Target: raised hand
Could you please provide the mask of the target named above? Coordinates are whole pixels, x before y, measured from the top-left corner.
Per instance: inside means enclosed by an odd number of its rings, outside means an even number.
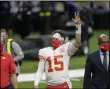
[[[75,19],[72,18],[72,19],[76,25],[79,24],[81,24],[81,21],[79,12],[75,12]]]

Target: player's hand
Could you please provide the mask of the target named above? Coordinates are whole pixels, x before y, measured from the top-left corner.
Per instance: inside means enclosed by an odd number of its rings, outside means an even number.
[[[73,19],[72,17],[72,19],[76,25],[79,24],[81,24],[81,21],[79,12],[75,12],[75,18]]]

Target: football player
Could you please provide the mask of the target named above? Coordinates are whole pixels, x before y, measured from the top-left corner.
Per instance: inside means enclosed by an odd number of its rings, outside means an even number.
[[[69,79],[68,74],[68,69],[70,57],[75,53],[80,45],[81,41],[81,21],[80,17],[79,12],[75,12],[75,19],[72,18],[72,19],[76,25],[75,41],[73,42],[65,42],[66,36],[66,32],[62,30],[55,30],[53,33],[53,35],[51,41],[51,46],[49,47],[44,48],[39,50],[39,60],[40,60],[38,65],[38,69],[36,73],[35,78],[34,85],[35,89],[38,89],[38,85],[41,79],[43,73],[45,72],[47,85],[46,89],[68,89],[72,88],[72,85]]]

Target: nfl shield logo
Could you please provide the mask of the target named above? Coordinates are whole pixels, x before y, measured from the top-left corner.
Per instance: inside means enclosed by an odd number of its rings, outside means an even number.
[[[58,51],[63,52],[66,50],[64,48],[59,48],[61,49]]]

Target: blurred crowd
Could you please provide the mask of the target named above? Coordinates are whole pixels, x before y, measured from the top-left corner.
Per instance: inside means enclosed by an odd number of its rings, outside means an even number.
[[[51,2],[49,1],[45,2],[39,1],[0,1],[0,15],[1,19],[0,24],[0,28],[5,28],[9,30],[11,29],[13,32],[14,33],[19,33],[22,39],[23,37],[23,39],[27,36],[32,32],[38,32],[41,34],[49,34],[55,29],[62,29],[67,30],[68,27],[72,27],[70,26],[74,24],[70,22],[72,21],[71,20],[74,15],[74,12],[79,11],[81,16],[82,22],[84,29],[92,28],[96,25],[94,23],[93,15],[98,13],[99,14],[109,13],[110,12],[109,7],[109,3],[107,2],[91,2],[93,1],[87,2],[81,2],[63,1],[55,1]]]

